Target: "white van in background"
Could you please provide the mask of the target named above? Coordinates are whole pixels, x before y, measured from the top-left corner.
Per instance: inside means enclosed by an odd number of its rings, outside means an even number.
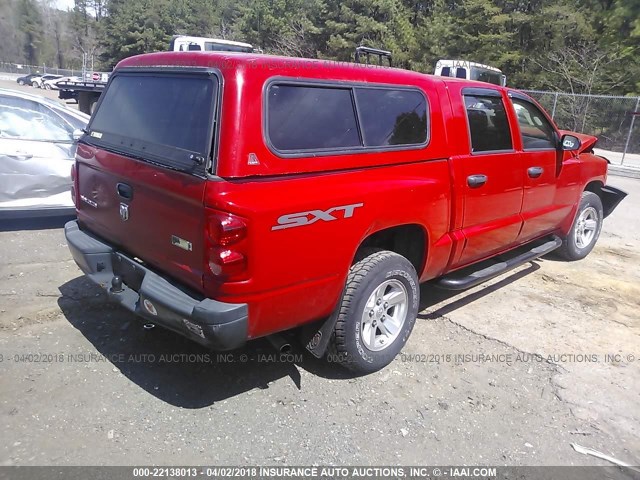
[[[255,51],[252,45],[247,43],[213,38],[200,37],[181,35],[175,35],[171,41],[169,51],[221,51],[236,52],[251,53]]]
[[[436,65],[435,71],[435,75],[481,81],[502,86],[506,86],[506,77],[500,69],[491,66],[464,60],[439,60]]]

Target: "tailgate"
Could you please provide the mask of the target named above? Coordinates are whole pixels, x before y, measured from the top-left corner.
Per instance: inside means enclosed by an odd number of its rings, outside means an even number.
[[[201,292],[204,261],[205,210],[203,203],[207,167],[213,147],[213,127],[217,109],[218,81],[214,74],[202,71],[185,73],[173,70],[156,69],[151,71],[145,69],[115,72],[79,146],[76,165],[78,218],[82,228],[90,230],[135,258]]]

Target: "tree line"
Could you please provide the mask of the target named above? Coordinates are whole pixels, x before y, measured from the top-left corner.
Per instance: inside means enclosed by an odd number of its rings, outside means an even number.
[[[396,66],[432,74],[437,60],[442,58],[465,59],[497,66],[508,76],[508,83],[519,88],[546,89],[579,93],[640,94],[640,0],[247,0],[243,3],[232,0],[75,0],[74,8],[64,12],[55,7],[55,0],[0,0],[0,60],[69,68],[80,68],[83,56],[95,59],[94,69],[110,70],[119,60],[136,54],[167,49],[172,36],[178,34],[214,37],[248,42],[270,54],[352,61],[356,45],[363,45],[391,50]]]

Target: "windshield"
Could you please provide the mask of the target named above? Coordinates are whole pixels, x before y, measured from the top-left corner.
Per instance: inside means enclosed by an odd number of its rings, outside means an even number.
[[[127,72],[117,74],[110,83],[98,108],[89,126],[89,135],[84,137],[84,141],[127,153],[135,157],[175,169],[204,174],[205,163],[210,151],[212,142],[212,127],[218,88],[217,78],[207,73],[172,74]]]
[[[486,69],[476,67],[472,67],[471,72],[471,80],[475,80],[493,84],[497,85],[501,85],[501,73],[497,72]]]

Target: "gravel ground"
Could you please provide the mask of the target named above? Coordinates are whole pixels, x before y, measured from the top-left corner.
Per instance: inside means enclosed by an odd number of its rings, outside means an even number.
[[[385,370],[359,378],[298,351],[293,358],[279,358],[265,341],[256,341],[229,355],[217,355],[162,329],[144,330],[138,318],[106,302],[104,294],[81,276],[66,247],[60,222],[13,222],[0,227],[0,426],[0,465],[261,464],[284,465],[307,464],[375,464],[598,465],[606,462],[576,453],[569,444],[578,443],[636,465],[640,463],[640,318],[638,311],[640,260],[639,180],[611,176],[610,182],[631,194],[606,222],[598,246],[587,259],[573,264],[546,258],[526,265],[512,273],[461,294],[444,293],[427,284],[422,287],[423,310],[404,352]]]

